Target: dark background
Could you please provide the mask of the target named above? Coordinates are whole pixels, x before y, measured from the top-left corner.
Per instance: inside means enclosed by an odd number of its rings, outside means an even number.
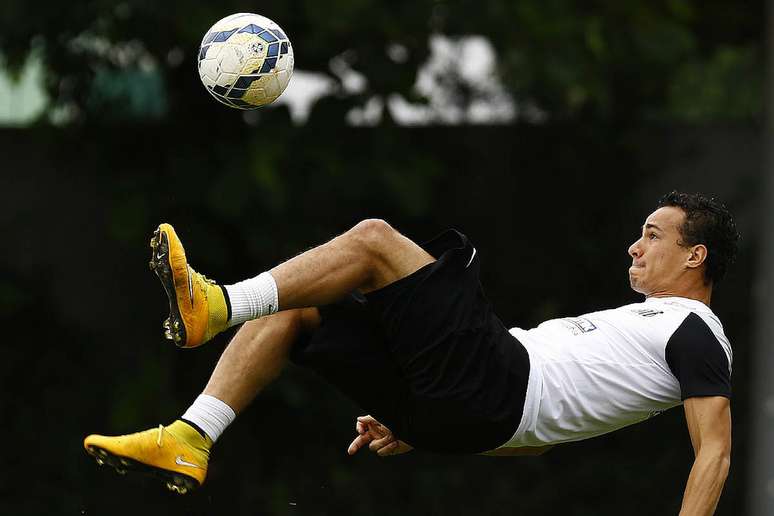
[[[0,314],[5,331],[0,362],[1,393],[0,514],[215,514],[320,515],[467,514],[648,515],[677,513],[693,455],[681,408],[605,437],[564,445],[539,458],[447,457],[417,452],[387,459],[345,455],[359,410],[313,374],[291,367],[231,426],[215,447],[206,486],[184,497],[169,494],[152,481],[99,469],[81,447],[86,433],[123,434],[172,422],[201,390],[231,331],[199,350],[179,351],[161,336],[167,301],[148,266],[148,237],[161,220],[175,224],[194,267],[227,284],[249,277],[372,216],[384,218],[410,237],[422,241],[451,225],[470,235],[482,257],[484,286],[505,324],[529,327],[551,317],[575,315],[640,299],[628,288],[626,250],[661,194],[674,189],[703,192],[723,198],[735,214],[743,236],[738,263],[712,300],[734,347],[734,463],[717,514],[743,514],[751,416],[748,401],[757,251],[762,181],[763,4],[759,2],[400,2],[388,4],[350,0],[323,3],[310,0],[263,5],[246,2],[203,3],[89,2],[43,6],[10,1],[0,7],[0,51],[7,71],[18,71],[31,51],[45,62],[51,107],[29,127],[0,129],[0,232]],[[342,54],[369,79],[365,92],[336,94],[317,102],[306,125],[293,125],[285,108],[264,109],[248,119],[209,98],[199,83],[193,61],[201,34],[218,18],[237,11],[255,11],[277,20],[293,39],[298,69],[330,73],[329,59]],[[518,116],[511,124],[404,127],[386,115],[375,128],[348,126],[344,115],[370,97],[397,92],[422,103],[411,88],[418,68],[429,56],[428,35],[485,35],[497,49],[500,78],[515,102],[539,107],[545,115],[537,121]],[[152,71],[71,45],[82,34],[115,42],[140,41],[158,64]],[[481,93],[452,73],[449,80],[458,106],[468,106]],[[383,50],[393,41],[409,49],[406,63],[393,63]],[[166,58],[177,47],[185,57],[177,66]],[[63,123],[53,115],[59,109],[71,114]]]

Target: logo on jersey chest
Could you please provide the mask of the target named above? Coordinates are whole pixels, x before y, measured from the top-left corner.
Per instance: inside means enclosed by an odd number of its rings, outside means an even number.
[[[651,309],[635,309],[631,310],[632,312],[644,317],[651,317],[665,313],[661,310]]]
[[[563,318],[562,321],[566,323],[574,335],[578,335],[596,330],[597,328],[591,320],[585,318],[579,317],[575,317],[573,318]]]

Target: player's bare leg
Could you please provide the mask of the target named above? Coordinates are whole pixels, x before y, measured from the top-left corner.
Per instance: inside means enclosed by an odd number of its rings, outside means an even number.
[[[301,309],[285,311],[245,323],[239,330],[222,354],[202,394],[214,397],[229,405],[237,415],[251,402],[260,391],[278,377],[287,362],[291,347],[300,333],[312,331],[319,325],[320,317],[316,308]]]
[[[419,246],[398,232],[382,220],[372,219],[361,222],[343,234],[320,246],[309,250],[260,275],[233,285],[220,286],[197,272],[189,265],[181,241],[169,224],[160,224],[151,241],[152,253],[151,266],[162,283],[170,301],[170,315],[165,323],[166,335],[181,347],[196,347],[229,327],[282,310],[325,305],[335,301],[356,289],[366,292],[380,288],[414,272],[435,259]]]
[[[360,223],[345,233],[320,246],[305,252],[271,269],[270,273],[274,278],[279,294],[280,310],[329,304],[356,289],[366,292],[378,289],[412,273],[435,259],[415,243],[395,230],[383,220],[371,219]]]
[[[184,493],[201,485],[206,477],[211,447],[225,428],[255,397],[258,393],[278,376],[286,364],[291,347],[301,332],[311,331],[319,325],[319,313],[316,308],[285,311],[244,324],[224,351],[203,393],[180,419],[168,426],[117,437],[90,435],[84,441],[85,448],[101,464],[109,464],[121,473],[131,470],[149,473],[161,479],[169,489],[179,493]]]

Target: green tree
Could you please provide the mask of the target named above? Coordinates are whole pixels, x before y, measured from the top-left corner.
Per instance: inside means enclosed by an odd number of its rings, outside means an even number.
[[[399,1],[386,3],[373,0],[297,0],[261,6],[262,13],[279,21],[294,40],[298,68],[327,74],[335,81],[341,80],[329,70],[332,57],[341,56],[368,80],[364,92],[327,100],[318,112],[340,117],[372,96],[398,93],[419,102],[413,87],[418,69],[429,56],[429,35],[441,34],[453,37],[478,33],[490,39],[498,51],[500,75],[517,104],[538,109],[551,119],[643,120],[656,118],[696,120],[749,118],[761,112],[761,51],[763,3],[759,0],[723,1],[623,0],[616,2],[560,0]],[[194,59],[201,36],[213,22],[228,13],[246,9],[242,2],[209,3],[181,0],[172,4],[141,1],[55,3],[42,10],[38,4],[14,0],[1,6],[0,48],[11,68],[18,68],[32,48],[40,49],[47,71],[47,85],[53,110],[67,108],[81,120],[138,117],[183,116],[195,109],[206,114],[205,103],[210,103],[196,80]],[[456,101],[465,104],[473,93],[453,75],[448,80],[457,91]],[[396,43],[403,48],[401,59],[395,60],[387,50]]]

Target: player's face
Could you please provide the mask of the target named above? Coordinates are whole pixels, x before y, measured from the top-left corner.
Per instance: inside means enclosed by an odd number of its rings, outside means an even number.
[[[662,207],[648,216],[642,228],[642,236],[629,247],[628,252],[632,259],[632,265],[629,270],[630,284],[633,290],[646,295],[667,294],[674,292],[686,268],[686,264],[691,254],[691,249],[679,245],[681,238],[679,229],[685,220],[685,213],[678,207]]]

